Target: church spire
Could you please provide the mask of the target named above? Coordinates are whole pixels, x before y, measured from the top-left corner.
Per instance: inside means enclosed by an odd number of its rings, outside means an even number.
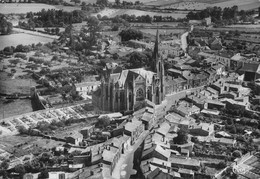
[[[159,55],[159,31],[157,28],[156,37],[154,48],[153,55],[153,59],[157,59],[157,58]]]

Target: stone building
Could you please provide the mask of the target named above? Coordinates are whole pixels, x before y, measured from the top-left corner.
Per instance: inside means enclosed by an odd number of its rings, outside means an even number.
[[[101,110],[106,111],[129,111],[134,110],[134,107],[143,102],[147,99],[152,102],[156,104],[160,104],[164,100],[165,96],[165,80],[164,61],[167,57],[168,51],[162,49],[159,40],[159,34],[157,30],[156,41],[154,46],[153,57],[152,55],[153,60],[152,71],[146,70],[142,68],[122,70],[121,72],[117,73],[113,73],[108,69],[104,70],[102,74],[100,79],[101,83],[99,89],[95,91],[92,97],[92,101],[94,105],[98,106]]]

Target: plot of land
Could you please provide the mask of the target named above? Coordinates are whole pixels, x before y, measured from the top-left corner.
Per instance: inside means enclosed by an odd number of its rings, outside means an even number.
[[[192,9],[199,10],[204,9],[207,7],[213,7],[215,6],[224,8],[227,7],[231,7],[235,5],[237,5],[240,11],[241,10],[248,10],[258,8],[260,5],[260,1],[258,0],[159,0],[155,1],[147,2],[146,5],[160,6],[164,8],[170,8],[183,9],[194,10]]]
[[[102,16],[114,17],[118,15],[120,16],[121,15],[125,14],[138,16],[147,15],[152,16],[152,17],[156,15],[157,16],[163,16],[161,17],[171,16],[175,18],[182,18],[186,17],[187,13],[185,12],[180,12],[164,13],[158,12],[144,11],[132,9],[109,9],[107,8],[105,9],[99,13],[97,14],[100,14]],[[95,15],[97,15],[96,13]]]
[[[5,136],[0,138],[0,148],[9,152],[14,153],[15,156],[18,157],[32,153],[37,152],[36,150],[50,149],[57,146],[64,144],[66,144],[64,142],[56,141],[48,139],[45,139],[41,137],[31,136],[25,136],[18,135],[14,136]]]
[[[0,12],[3,14],[11,14],[9,13],[18,14],[24,14],[28,12],[38,12],[42,10],[43,9],[57,9],[54,6],[45,4],[33,3],[30,4],[26,3],[8,3],[3,4],[0,4]]]

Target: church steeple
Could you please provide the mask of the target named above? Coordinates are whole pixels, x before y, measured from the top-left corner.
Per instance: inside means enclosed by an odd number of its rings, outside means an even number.
[[[155,46],[154,44],[153,58],[155,61],[159,56],[159,30],[157,29],[156,35]]]

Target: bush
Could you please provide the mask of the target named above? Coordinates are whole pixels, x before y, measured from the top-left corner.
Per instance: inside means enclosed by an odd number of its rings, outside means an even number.
[[[220,161],[217,166],[218,169],[222,169],[226,167],[227,166],[225,162],[224,161]]]
[[[24,60],[28,60],[27,59],[26,55],[21,53],[17,53],[15,56],[16,58],[20,58]]]
[[[110,123],[110,118],[106,116],[101,118],[100,118],[96,124],[97,127],[103,127],[103,128],[107,127]]]

